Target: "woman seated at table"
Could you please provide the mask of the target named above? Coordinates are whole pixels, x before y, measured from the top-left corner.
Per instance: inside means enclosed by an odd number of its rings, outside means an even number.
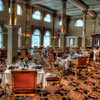
[[[22,50],[21,52],[21,56],[20,54],[19,59],[24,60],[22,59],[28,58],[26,59],[32,60],[34,58],[31,56],[29,56],[27,51],[26,50]]]

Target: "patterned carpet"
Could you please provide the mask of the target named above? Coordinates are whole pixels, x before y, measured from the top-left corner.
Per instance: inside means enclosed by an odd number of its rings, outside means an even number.
[[[76,82],[75,78],[75,74],[73,70],[69,71],[69,73],[63,77],[62,81],[61,82],[60,88],[59,90],[56,84],[53,84],[49,86],[42,91],[38,91],[38,93],[37,100],[100,100],[100,62],[96,62],[94,66],[91,66],[94,64],[92,63],[89,65],[88,74],[85,69],[83,72],[83,70],[78,73],[78,79]],[[21,98],[17,97],[16,100],[34,100],[34,98],[32,97],[25,97]],[[0,100],[8,100],[10,99],[5,99],[5,95],[2,95],[3,91],[1,94],[1,96]]]

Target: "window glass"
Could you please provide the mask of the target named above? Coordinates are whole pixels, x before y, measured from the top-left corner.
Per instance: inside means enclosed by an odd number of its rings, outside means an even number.
[[[82,27],[83,25],[83,20],[77,20],[75,24],[76,27]]]
[[[62,20],[60,20],[59,24],[61,27],[62,24]]]
[[[48,14],[44,17],[44,21],[49,22],[51,22],[51,16],[52,15]]]
[[[4,10],[4,6],[2,0],[0,0],[0,11],[3,11]]]
[[[33,34],[32,37],[32,47],[36,46],[39,47],[40,47],[40,31],[36,29]]]
[[[70,37],[69,42],[71,46],[74,45],[74,40],[75,39],[71,38]]]
[[[20,5],[17,5],[17,15],[22,15],[22,9]]]
[[[33,19],[41,20],[41,13],[39,11],[35,11],[33,15],[32,16]]]
[[[49,38],[51,38],[50,33],[51,32],[47,31],[44,36],[44,44],[43,42],[44,46],[45,47],[50,46],[51,39]]]
[[[9,8],[9,13],[11,13],[11,8]]]

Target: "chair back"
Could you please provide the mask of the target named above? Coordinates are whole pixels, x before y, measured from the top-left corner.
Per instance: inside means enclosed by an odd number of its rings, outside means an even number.
[[[94,54],[94,52],[89,52],[90,56],[90,59],[93,60]]]
[[[54,63],[54,58],[53,54],[49,53],[49,61],[50,63]]]
[[[79,59],[78,60],[77,65],[79,66],[83,65],[87,65],[88,61],[87,63],[88,57],[89,56],[81,56],[77,58]]]
[[[63,51],[59,51],[61,52],[58,52],[58,57],[60,57],[64,56],[64,52]]]
[[[65,66],[66,62],[64,62],[62,66],[62,68],[60,72],[61,76],[61,79],[63,77],[65,69]]]
[[[37,86],[37,72],[36,71],[24,70],[18,70],[20,71],[16,70],[18,71],[12,71],[12,87],[13,91],[16,90],[27,90],[25,89],[31,90],[35,90]]]
[[[99,57],[100,55],[100,49],[99,51]]]
[[[28,55],[27,50],[21,50],[21,56],[24,57]]]

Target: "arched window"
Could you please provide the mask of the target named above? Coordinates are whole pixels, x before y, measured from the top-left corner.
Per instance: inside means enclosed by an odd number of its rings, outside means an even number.
[[[75,26],[78,27],[82,27],[83,25],[83,20],[78,20],[75,22]]]
[[[22,15],[22,9],[20,5],[17,5],[17,15]]]
[[[41,20],[41,15],[40,11],[35,11],[32,16],[33,19]]]
[[[22,29],[21,26],[18,30],[18,47],[21,48],[21,39],[22,33]]]
[[[36,29],[33,34],[32,37],[32,47],[36,46],[39,47],[40,47],[40,31],[37,29]]]
[[[3,32],[1,26],[0,27],[0,48],[2,48],[3,44]]]
[[[44,21],[49,22],[51,22],[51,16],[52,15],[48,14],[44,17]]]
[[[2,0],[0,0],[0,11],[3,11],[4,10],[4,6]]]
[[[44,40],[43,43],[44,47],[50,46],[51,38],[50,40],[51,36],[49,31],[47,31],[44,36]]]

